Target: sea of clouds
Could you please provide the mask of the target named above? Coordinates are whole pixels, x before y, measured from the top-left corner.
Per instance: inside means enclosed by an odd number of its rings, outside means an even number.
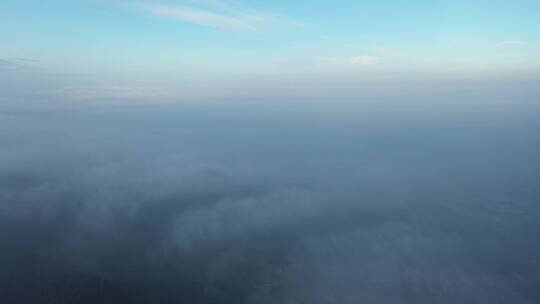
[[[111,303],[449,303],[539,303],[540,271],[540,111],[537,94],[512,94],[508,96],[482,91],[423,95],[413,90],[403,94],[346,100],[198,103],[129,105],[125,103],[71,104],[48,97],[16,96],[0,108],[0,300],[8,304]]]

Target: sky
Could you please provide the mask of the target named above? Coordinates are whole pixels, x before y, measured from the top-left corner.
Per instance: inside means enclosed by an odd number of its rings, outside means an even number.
[[[223,95],[255,77],[307,79],[327,75],[338,75],[350,81],[362,76],[391,75],[398,73],[480,74],[487,75],[536,73],[540,67],[540,4],[536,1],[396,1],[243,1],[209,0],[165,1],[94,0],[72,1],[22,1],[0,1],[0,68],[4,71],[11,67],[39,69],[44,75],[24,78],[32,83],[63,80],[64,87],[139,88],[132,95],[172,94],[171,89],[180,82],[195,79],[189,86],[198,94],[213,87]],[[56,82],[59,90],[66,89]]]

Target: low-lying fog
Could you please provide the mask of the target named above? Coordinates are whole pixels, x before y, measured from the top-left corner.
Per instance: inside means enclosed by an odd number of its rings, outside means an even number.
[[[406,99],[305,102],[245,102],[138,105],[115,104],[51,106],[47,101],[33,101],[36,107],[5,106],[0,113],[0,300],[5,304],[118,303],[371,303],[536,303],[540,302],[540,109],[535,96],[495,99],[468,96],[422,97]]]

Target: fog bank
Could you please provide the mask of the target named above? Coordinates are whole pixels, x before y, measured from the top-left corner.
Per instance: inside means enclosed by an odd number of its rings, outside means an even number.
[[[540,239],[538,235],[540,219],[540,136],[540,111],[534,89],[501,95],[496,89],[471,91],[446,89],[446,94],[408,92],[328,102],[278,101],[128,105],[124,103],[71,104],[41,96],[24,103],[6,102],[0,111],[0,283],[0,298],[7,303],[466,303],[537,303],[540,299]]]

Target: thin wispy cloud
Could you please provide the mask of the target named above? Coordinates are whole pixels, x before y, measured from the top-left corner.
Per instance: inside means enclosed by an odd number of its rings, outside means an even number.
[[[153,4],[149,3],[138,4],[138,8],[153,16],[186,23],[222,30],[245,32],[261,32],[293,26],[303,25],[304,23],[262,12],[230,5],[223,1],[200,1],[199,6],[187,5]]]
[[[175,96],[171,90],[161,88],[149,87],[125,86],[75,86],[71,87],[66,87],[52,91],[52,95],[68,101],[83,101],[118,100],[140,101],[149,100],[155,100],[171,98]]]
[[[0,71],[7,70],[11,69],[17,66],[13,61],[5,59],[0,58]]]
[[[28,59],[22,58],[15,58],[11,57],[9,58],[0,58],[0,71],[8,71],[17,70],[28,69],[33,68],[30,63],[34,62],[33,61]]]
[[[364,55],[359,55],[357,56],[353,56],[351,59],[352,62],[356,64],[365,65],[375,65],[380,63],[381,60],[382,59],[376,56]]]
[[[379,66],[380,65],[384,65],[386,58],[378,56],[370,55],[357,55],[353,56],[316,56],[312,57],[310,61],[311,65],[321,68],[328,69],[333,69],[344,70],[371,67]]]
[[[510,40],[506,41],[503,41],[496,44],[496,47],[501,48],[513,48],[520,47],[520,48],[529,46],[528,45],[528,43],[524,41],[518,40]]]

